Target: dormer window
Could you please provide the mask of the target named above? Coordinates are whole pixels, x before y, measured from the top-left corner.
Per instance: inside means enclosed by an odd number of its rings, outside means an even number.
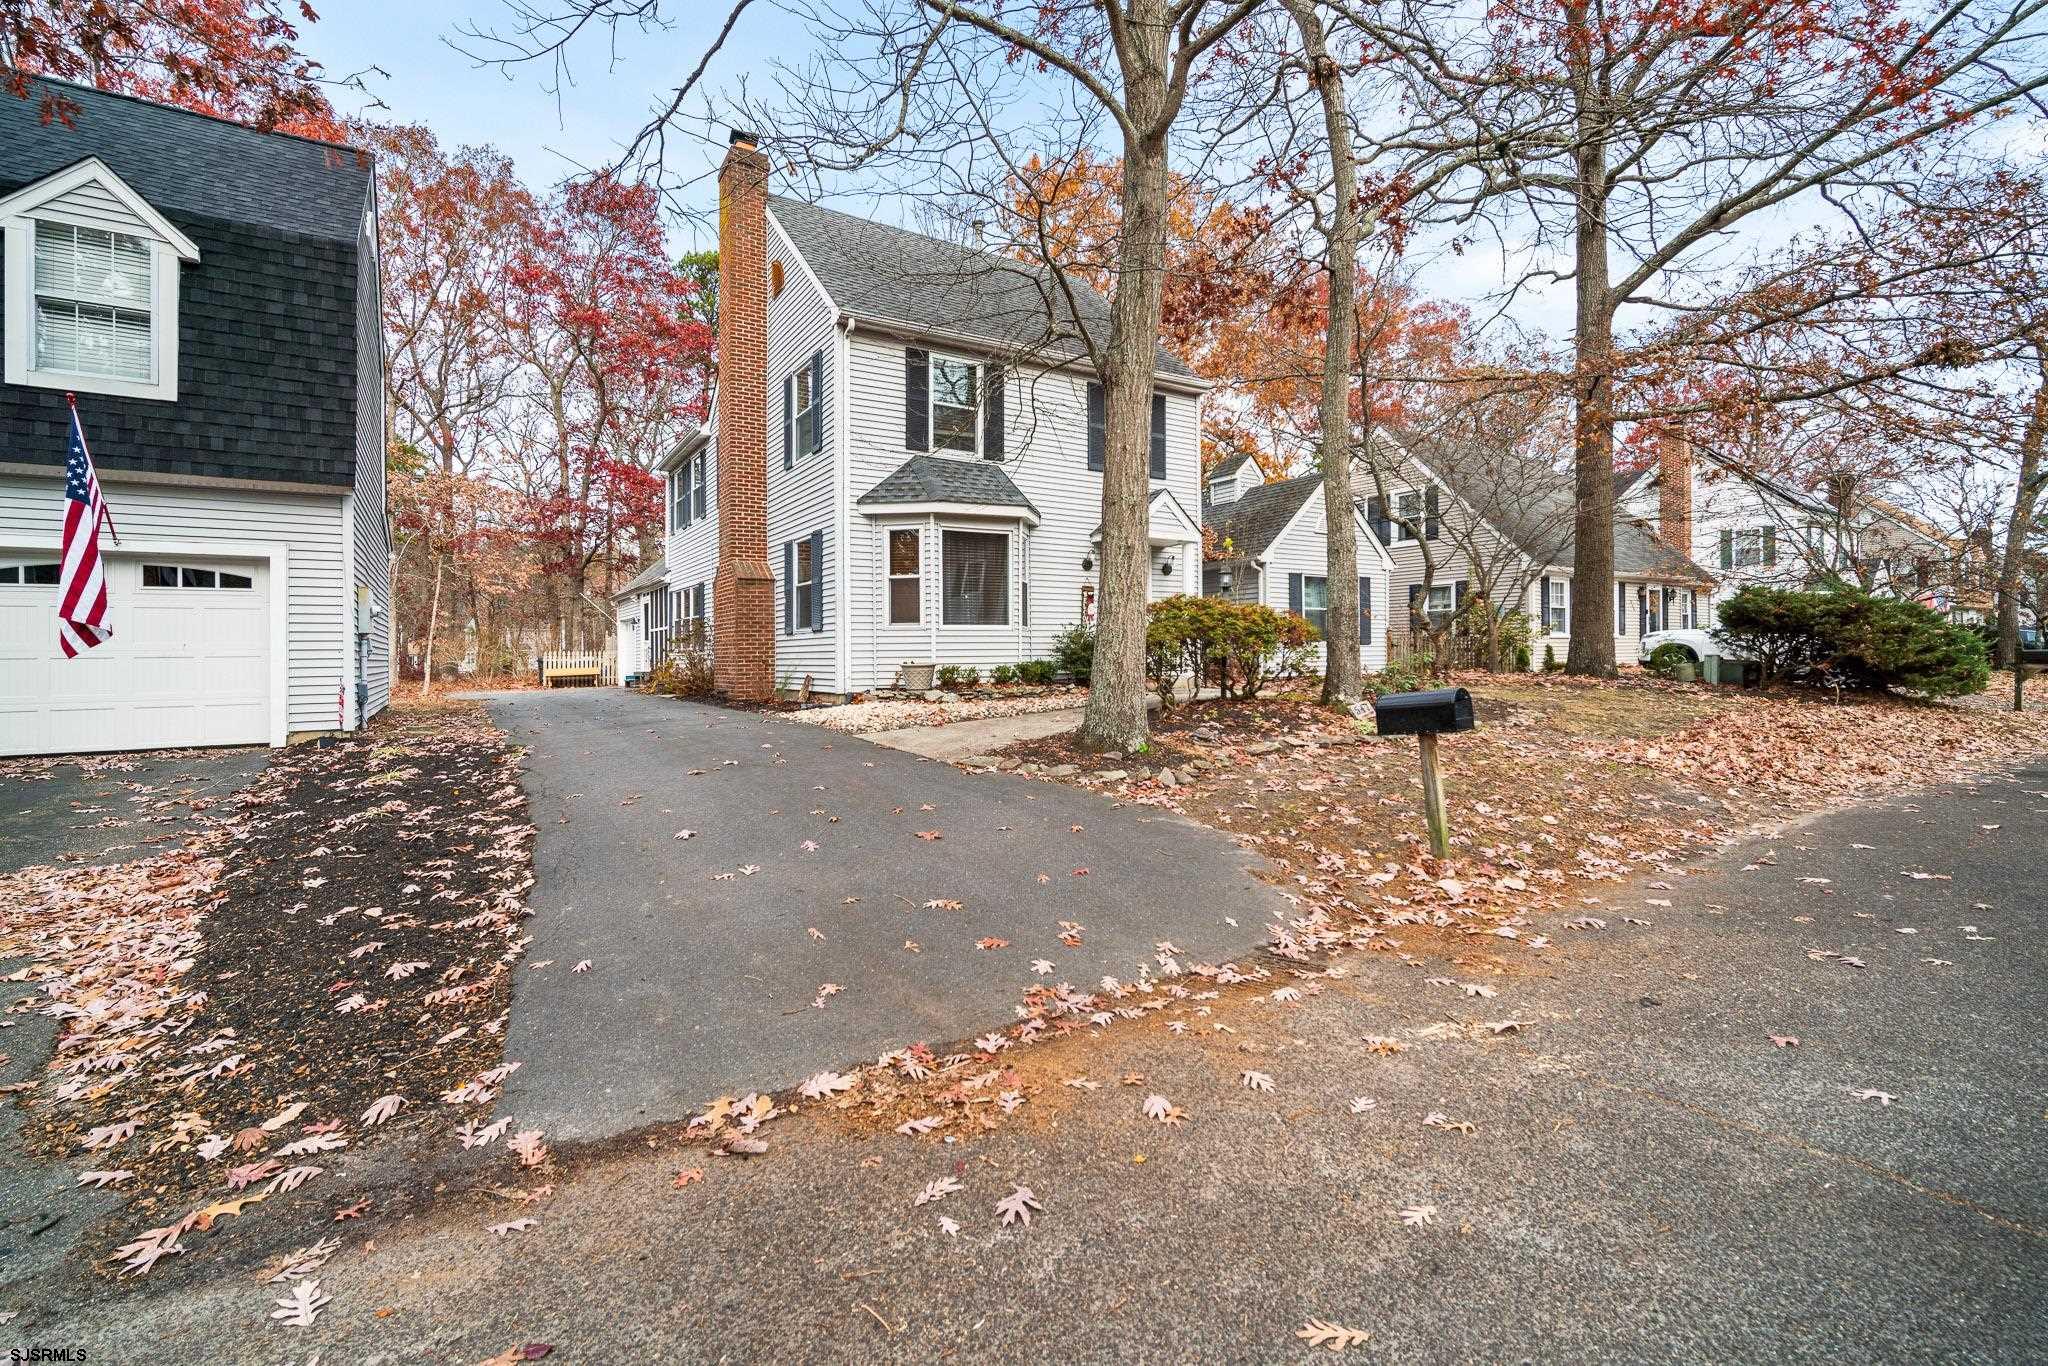
[[[88,158],[0,199],[0,232],[5,236],[5,383],[163,401],[177,398],[177,316],[181,262],[200,259],[191,241],[96,158]]]
[[[40,220],[35,224],[33,350],[36,371],[85,377],[109,377],[147,384],[155,382],[156,357],[152,334],[152,256],[147,241],[128,234]]]

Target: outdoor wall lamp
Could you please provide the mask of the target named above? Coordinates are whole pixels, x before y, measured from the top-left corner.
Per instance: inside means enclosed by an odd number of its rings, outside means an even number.
[[[1081,560],[1080,565],[1083,572],[1092,572],[1095,566],[1094,560],[1092,556],[1084,555]]]
[[[1233,574],[1227,567],[1219,572],[1219,586],[1224,590],[1229,590],[1233,584]]]
[[[1163,577],[1167,576],[1171,576],[1174,571],[1174,564],[1169,558],[1161,561],[1159,568],[1159,572]]]

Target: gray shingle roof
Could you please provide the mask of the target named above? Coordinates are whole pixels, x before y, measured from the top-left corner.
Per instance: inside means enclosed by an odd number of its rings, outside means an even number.
[[[920,503],[949,503],[1022,508],[1036,516],[1038,511],[997,462],[930,455],[915,455],[857,499],[858,506],[879,506]]]
[[[1109,302],[1085,286],[1075,284],[1078,324],[1052,274],[1047,269],[786,197],[770,196],[770,211],[839,308],[858,317],[906,325],[911,328],[978,338],[1004,348],[1023,349],[1048,359],[1068,360],[1084,354],[1077,333],[1106,340],[1109,324]],[[1193,379],[1185,363],[1160,346],[1155,364],[1160,373]]]
[[[666,562],[664,557],[657,557],[644,567],[630,580],[611,595],[615,602],[659,586],[664,582],[666,574]]]
[[[1571,565],[1575,550],[1572,476],[1568,473],[1488,446],[1429,438],[1409,438],[1408,449],[1460,499],[1531,557],[1556,565]],[[1615,526],[1615,572],[1617,576],[1710,584],[1713,577],[1688,558],[1669,549],[1644,524],[1618,514]],[[1513,497],[1502,497],[1496,489],[1510,461]]]
[[[1213,530],[1219,547],[1227,540],[1232,556],[1254,559],[1265,552],[1321,485],[1322,477],[1319,471],[1292,479],[1248,487],[1233,501],[1205,506],[1203,516],[1204,529]]]
[[[380,386],[374,263],[357,250],[374,169],[350,150],[83,87],[32,77],[27,99],[0,90],[0,195],[38,181],[94,156],[197,245],[201,260],[180,266],[178,397],[175,403],[97,394],[79,401],[95,460],[103,472],[126,470],[349,487],[356,471],[358,402],[373,402]],[[0,447],[10,459],[62,468],[69,423],[63,392],[31,386],[0,386]],[[53,88],[78,107],[72,126],[39,121],[44,87]]]

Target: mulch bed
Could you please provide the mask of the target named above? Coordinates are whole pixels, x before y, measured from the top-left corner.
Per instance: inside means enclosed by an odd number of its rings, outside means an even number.
[[[0,955],[30,960],[8,980],[35,982],[40,992],[13,1007],[59,1015],[64,1025],[49,1069],[21,1096],[31,1150],[104,1174],[129,1203],[117,1215],[132,1272],[241,1222],[261,1206],[245,1197],[346,1208],[351,1194],[323,1171],[352,1161],[372,1139],[433,1137],[489,1103],[497,1088],[511,969],[519,956],[532,835],[512,755],[478,708],[381,718],[366,735],[280,754],[222,825],[182,851],[108,869],[27,869],[0,882]],[[394,1116],[368,1117],[380,1099]]]

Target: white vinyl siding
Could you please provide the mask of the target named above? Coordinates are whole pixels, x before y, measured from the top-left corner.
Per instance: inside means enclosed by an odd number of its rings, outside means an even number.
[[[355,441],[356,462],[352,503],[355,547],[352,559],[355,585],[368,590],[373,609],[369,639],[352,643],[360,658],[351,662],[351,673],[358,667],[367,686],[366,716],[373,717],[389,704],[392,672],[392,618],[389,525],[385,460],[383,341],[375,220],[366,207],[358,243],[357,358]]]
[[[1313,493],[1290,524],[1266,551],[1264,569],[1239,567],[1233,573],[1232,599],[1261,603],[1282,614],[1290,611],[1290,575],[1327,576],[1328,567],[1327,521],[1321,488]],[[1386,628],[1391,572],[1388,562],[1382,557],[1376,538],[1366,529],[1361,516],[1357,554],[1358,574],[1371,580],[1372,612],[1372,636],[1361,645],[1361,667],[1370,673],[1384,668],[1387,661]],[[1315,645],[1316,665],[1321,667],[1325,658],[1323,643]]]
[[[1086,377],[1077,372],[1010,371],[1005,375],[1003,470],[1035,508],[1040,520],[1035,528],[996,508],[987,518],[944,511],[932,515],[868,514],[856,506],[847,528],[848,611],[853,689],[886,686],[904,661],[973,666],[982,671],[1049,655],[1053,638],[1081,618],[1083,587],[1099,583],[1099,549],[1091,537],[1101,518],[1101,474],[1087,469]],[[848,501],[856,500],[916,454],[905,447],[905,349],[926,344],[857,326],[846,344]],[[1011,533],[1010,615],[1006,625],[967,628],[940,626],[939,534],[947,528]],[[1191,514],[1200,507],[1197,443],[1198,401],[1194,395],[1166,391],[1167,487]],[[923,534],[923,621],[916,625],[889,623],[886,531],[892,527],[917,527]],[[1152,548],[1148,596],[1200,592],[1202,566],[1198,542]],[[961,353],[957,347],[931,348],[934,360]],[[934,449],[937,458],[974,459]],[[1174,573],[1160,576],[1159,565],[1171,561]],[[840,627],[828,611],[828,633]],[[1023,599],[1029,584],[1028,622]]]
[[[774,683],[781,688],[795,688],[808,676],[818,692],[839,692],[843,689],[838,660],[843,614],[839,586],[843,578],[843,513],[837,489],[845,458],[837,440],[846,388],[838,362],[836,312],[770,214],[768,236],[769,258],[783,264],[784,288],[768,304],[767,371],[767,539],[776,617]],[[784,546],[808,539],[821,532],[820,560],[823,630],[806,624],[792,634],[782,631],[787,592]],[[810,395],[814,414],[822,402],[822,450],[812,454],[792,433],[791,468],[783,469],[785,385],[791,395],[790,415],[796,417],[794,378],[822,351],[823,394]],[[671,562],[670,584],[680,587],[696,579]],[[711,570],[700,577],[709,581],[716,567],[716,525],[710,528]]]
[[[122,539],[134,554],[153,542],[205,547],[217,558],[233,559],[237,549],[281,544],[288,550],[286,594],[286,654],[287,724],[290,732],[335,730],[345,681],[341,667],[353,613],[343,573],[345,527],[341,494],[329,496],[206,489],[124,482],[103,468],[101,482]],[[52,552],[62,542],[62,483],[54,474],[48,479],[0,475],[0,556],[31,548]],[[122,550],[103,532],[103,552]]]

